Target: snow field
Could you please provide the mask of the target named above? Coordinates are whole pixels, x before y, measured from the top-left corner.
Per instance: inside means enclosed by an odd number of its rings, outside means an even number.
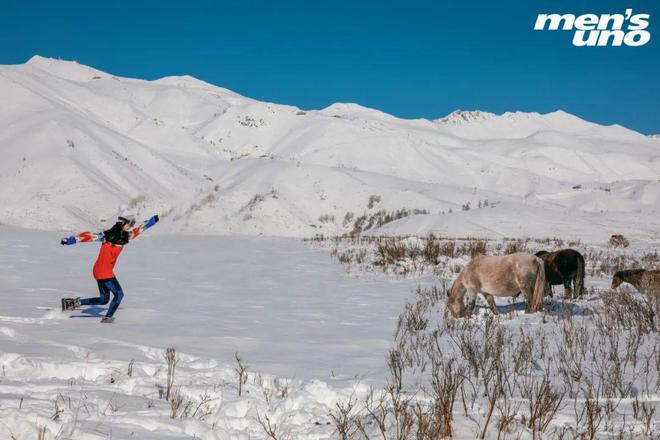
[[[653,438],[660,425],[658,420],[657,327],[632,325],[619,319],[623,299],[644,305],[642,296],[618,293],[607,295],[609,280],[605,275],[613,261],[639,265],[654,246],[634,242],[628,250],[578,243],[588,259],[587,297],[565,301],[558,289],[543,314],[524,315],[519,304],[498,301],[500,315],[494,318],[482,308],[473,320],[446,321],[442,278],[452,279],[457,269],[469,260],[461,255],[442,261],[434,270],[421,260],[387,267],[373,266],[375,240],[306,242],[281,238],[209,237],[156,234],[158,226],[133,243],[123,252],[117,274],[127,294],[113,325],[97,323],[105,308],[88,308],[68,314],[53,309],[62,295],[92,293],[92,280],[82,275],[97,253],[96,245],[58,246],[58,234],[9,228],[0,230],[0,291],[3,306],[0,318],[0,433],[18,438],[36,438],[40,429],[50,438],[240,439],[269,438],[268,430],[279,439],[335,439],[342,425],[359,437],[361,429],[370,438],[382,438],[377,418],[384,417],[385,438],[397,438],[397,417],[408,417],[411,436],[423,428],[419,420],[435,420],[437,429],[447,421],[431,411],[438,395],[451,395],[451,381],[459,378],[449,423],[455,439],[476,438],[486,426],[486,438],[532,438],[539,435],[530,425],[533,406],[540,396],[562,396],[556,410],[539,418],[544,438],[589,435],[587,420],[591,417],[595,438]],[[176,347],[177,359],[172,396],[181,396],[177,408],[160,396],[167,387],[167,365],[164,355],[166,347]],[[488,252],[503,252],[511,246],[541,246],[551,250],[560,242],[496,241],[485,243]],[[365,249],[363,265],[342,266],[330,250]],[[487,424],[495,377],[503,377],[506,390],[497,400]],[[393,361],[399,359],[401,386],[393,389]],[[240,395],[237,353],[247,367]],[[410,246],[424,247],[426,238],[410,237],[400,240]],[[394,411],[395,402],[404,402],[410,411]],[[585,413],[587,401],[594,412]]]
[[[18,439],[37,438],[38,429],[46,429],[46,439],[153,438],[203,438],[234,439],[263,438],[257,415],[269,418],[288,438],[321,439],[333,437],[328,413],[336,401],[382,382],[386,368],[384,360],[399,310],[418,281],[390,280],[383,277],[355,277],[333,262],[325,250],[312,248],[298,240],[274,238],[184,236],[159,234],[159,225],[130,244],[121,255],[116,271],[126,295],[112,325],[98,323],[106,307],[91,307],[68,313],[59,312],[59,299],[64,296],[90,296],[98,294],[90,272],[99,245],[90,243],[66,247],[59,245],[59,233],[0,228],[0,438],[13,435]],[[171,405],[158,397],[158,387],[164,386],[167,369],[163,354],[166,347],[176,347],[180,359],[174,382],[191,406],[184,418],[171,418]],[[238,353],[248,366],[248,376],[240,399],[234,354]],[[193,416],[204,394],[211,400]],[[63,411],[57,420],[51,420],[56,404]],[[133,375],[127,374],[133,360]]]

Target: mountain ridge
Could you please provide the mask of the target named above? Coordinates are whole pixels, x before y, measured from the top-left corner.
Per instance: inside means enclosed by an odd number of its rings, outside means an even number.
[[[539,209],[560,214],[567,209],[576,215],[601,216],[633,209],[639,213],[643,229],[654,223],[646,218],[658,213],[657,177],[660,173],[660,157],[657,140],[622,127],[597,125],[560,110],[546,114],[518,112],[495,113],[455,111],[441,119],[403,119],[353,103],[336,103],[319,110],[303,110],[298,107],[258,101],[186,75],[165,77],[152,81],[118,77],[78,63],[34,57],[24,65],[0,66],[0,91],[10,104],[0,111],[0,145],[7,159],[0,167],[1,196],[7,201],[0,211],[0,223],[43,229],[89,228],[113,216],[120,204],[130,203],[139,212],[158,211],[170,216],[169,231],[307,236],[318,233],[335,234],[354,230],[354,221],[346,218],[404,209],[426,211],[442,224],[442,214],[490,198],[524,210]],[[607,200],[594,204],[583,200],[586,188],[598,197],[602,185],[611,185]],[[371,196],[380,196],[380,202],[368,209]]]

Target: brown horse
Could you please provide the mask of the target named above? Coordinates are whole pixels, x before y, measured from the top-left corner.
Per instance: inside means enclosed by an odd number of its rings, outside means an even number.
[[[616,272],[614,276],[613,276],[611,288],[616,289],[624,282],[630,283],[632,285],[641,293],[647,293],[660,290],[660,270],[654,270],[634,269],[632,270],[624,270]]]
[[[535,255],[543,260],[545,264],[545,268],[546,280],[550,286],[563,284],[565,289],[565,297],[571,298],[575,295],[582,295],[584,292],[585,262],[584,258],[579,252],[572,249],[564,249],[549,253],[546,251],[539,251]],[[548,288],[549,293],[552,297],[552,289]]]
[[[448,293],[447,306],[451,313],[456,317],[466,316],[464,297],[467,292],[468,299],[468,311],[471,315],[474,309],[477,293],[482,293],[486,299],[492,311],[498,313],[492,296],[503,297],[516,297],[522,292],[525,296],[527,304],[526,311],[533,312],[542,310],[544,293],[546,286],[545,274],[543,261],[531,254],[525,253],[516,253],[504,256],[475,256],[460,273]]]

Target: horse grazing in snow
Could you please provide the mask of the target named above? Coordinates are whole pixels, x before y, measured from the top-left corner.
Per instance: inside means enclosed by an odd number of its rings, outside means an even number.
[[[535,312],[543,309],[543,299],[546,288],[546,281],[543,261],[534,255],[527,253],[516,253],[504,256],[475,256],[460,273],[448,293],[447,306],[454,317],[461,317],[472,313],[474,309],[477,293],[481,293],[486,299],[493,313],[498,313],[493,297],[515,297],[522,293],[526,296],[526,312]],[[464,297],[467,293],[469,309],[465,310]]]
[[[624,282],[630,283],[632,285],[641,293],[649,293],[653,291],[660,291],[660,270],[654,270],[634,269],[632,270],[624,270],[616,272],[613,278],[611,288],[616,289]]]
[[[584,294],[585,265],[585,261],[583,256],[579,252],[572,249],[564,249],[553,252],[539,251],[535,255],[543,260],[545,264],[545,270],[546,280],[550,286],[563,284],[565,289],[565,297],[570,298]],[[549,293],[552,297],[552,291],[549,287]]]

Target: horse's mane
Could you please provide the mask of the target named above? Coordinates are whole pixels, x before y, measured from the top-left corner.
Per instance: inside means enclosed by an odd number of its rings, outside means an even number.
[[[624,279],[629,277],[632,276],[641,274],[647,271],[643,269],[632,269],[630,270],[623,270],[616,272],[614,276],[617,277]]]

